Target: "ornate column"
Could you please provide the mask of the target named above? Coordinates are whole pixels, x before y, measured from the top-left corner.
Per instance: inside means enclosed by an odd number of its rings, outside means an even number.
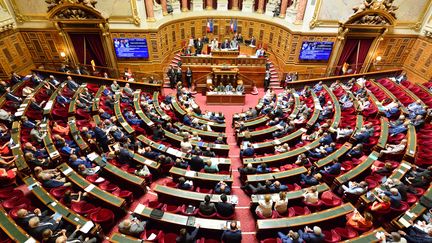
[[[147,17],[147,21],[151,22],[155,21],[154,12],[153,4],[153,0],[145,0],[146,13]]]
[[[243,0],[243,3],[242,12],[251,13],[255,12],[254,11],[254,6],[253,8],[254,2],[251,0]]]
[[[282,0],[281,3],[281,5],[279,17],[281,18],[285,18],[288,5],[289,0]]]
[[[188,0],[181,0],[182,2],[182,7],[181,11],[184,12],[185,12],[189,11],[188,4]]]
[[[239,0],[232,0],[232,6],[231,10],[233,10],[238,11],[239,9]]]
[[[262,14],[264,13],[264,8],[265,0],[258,0],[258,4],[257,13]]]
[[[301,23],[303,21],[306,8],[308,0],[298,0],[297,13],[295,23]]]
[[[209,10],[213,10],[213,0],[206,0],[206,9]]]
[[[165,16],[168,15],[167,8],[167,0],[161,0],[162,13],[164,17]]]

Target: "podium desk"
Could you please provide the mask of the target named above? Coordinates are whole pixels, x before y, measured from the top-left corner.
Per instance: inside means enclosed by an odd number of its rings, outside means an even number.
[[[245,94],[227,93],[211,92],[207,92],[206,97],[206,104],[209,105],[244,105],[245,103]]]

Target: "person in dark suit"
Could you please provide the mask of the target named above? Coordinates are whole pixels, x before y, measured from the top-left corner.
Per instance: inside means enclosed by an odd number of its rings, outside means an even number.
[[[52,231],[53,232],[60,230],[62,225],[60,219],[61,221],[61,217],[56,220],[52,219],[46,220],[48,221],[42,222],[40,221],[39,217],[36,216],[29,219],[29,228],[28,232],[34,237],[39,240],[43,238],[43,232],[48,229]]]
[[[341,164],[339,162],[335,161],[333,161],[333,164],[331,166],[327,167],[323,170],[320,171],[321,174],[338,175],[340,174],[341,170]]]
[[[229,49],[230,47],[230,41],[229,43],[228,39],[224,39],[226,40],[221,44],[221,49]]]
[[[265,75],[264,84],[264,89],[267,90],[270,84],[271,75],[269,70],[267,70]]]
[[[237,37],[237,40],[239,44],[242,44],[244,40],[243,39],[242,35],[240,33]]]
[[[200,39],[202,38],[197,38],[199,39],[195,42],[196,54],[201,54],[204,44],[202,40]]]
[[[226,229],[223,233],[221,237],[221,241],[225,243],[240,243],[242,240],[242,236],[241,232],[237,227],[237,223],[234,221],[232,221],[230,225],[230,230]]]
[[[102,129],[103,127],[103,123],[100,123],[94,130],[95,138],[99,145],[103,150],[104,151],[108,151],[108,144],[109,140],[106,132]]]
[[[256,173],[256,168],[250,163],[249,163],[243,168],[239,168],[239,173],[243,175],[254,174]]]
[[[307,243],[319,243],[324,242],[324,234],[322,234],[322,231],[320,227],[316,226],[313,227],[313,230],[306,226],[303,233],[302,229],[298,231],[299,234],[302,239]]]
[[[193,74],[191,69],[190,68],[189,66],[186,71],[186,80],[188,88],[191,88],[192,84],[192,74]]]
[[[202,41],[204,44],[208,44],[209,43],[209,39],[205,34],[202,39]]]
[[[185,181],[187,180],[183,177],[180,177],[178,180],[178,188],[184,190],[189,190],[191,189],[193,185],[189,182],[191,181]]]
[[[252,36],[250,40],[250,46],[256,46],[256,41],[254,37]]]
[[[216,209],[219,215],[223,216],[224,217],[228,217],[234,214],[234,208],[233,204],[229,203],[227,203],[227,196],[226,194],[222,194],[220,197],[221,201],[216,204]]]
[[[201,202],[199,206],[199,212],[203,214],[208,216],[211,215],[216,212],[216,208],[215,204],[210,202],[210,198],[211,199],[209,195],[206,195],[204,199],[204,202]]]
[[[37,208],[32,212],[30,212],[27,210],[23,208],[17,211],[17,217],[15,220],[16,223],[22,227],[27,230],[29,227],[29,220],[34,217],[38,217],[42,219],[46,219],[44,218],[47,217],[47,211],[41,212],[41,210]]]
[[[179,233],[179,235],[176,239],[176,243],[194,243],[196,239],[199,229],[200,225],[197,224],[195,229],[190,233],[188,233],[186,228],[182,228]]]
[[[199,171],[204,168],[204,162],[202,158],[198,155],[194,155],[191,159],[190,164],[189,162],[190,168],[191,170],[195,171]]]
[[[240,151],[240,157],[246,156],[249,157],[254,156],[255,152],[253,147],[251,143],[248,143],[247,147],[244,150]]]
[[[170,66],[167,72],[167,75],[170,81],[170,88],[173,89],[175,88],[176,80],[176,76],[175,71],[172,66]]]
[[[22,77],[17,74],[16,72],[12,72],[11,75],[11,82],[12,84],[16,84],[22,82]]]

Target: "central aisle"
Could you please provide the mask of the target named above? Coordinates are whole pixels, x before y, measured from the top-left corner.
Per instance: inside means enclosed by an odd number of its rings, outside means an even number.
[[[207,111],[222,112],[225,117],[227,141],[230,147],[229,156],[232,162],[231,167],[233,180],[232,195],[238,196],[239,202],[235,210],[236,214],[235,219],[240,221],[241,229],[243,237],[243,242],[258,242],[256,238],[256,225],[254,216],[250,210],[250,197],[240,188],[241,184],[238,168],[242,166],[242,162],[239,157],[240,148],[237,146],[235,138],[235,132],[231,125],[232,123],[233,114],[245,111],[250,107],[255,107],[258,103],[259,99],[263,94],[263,90],[259,89],[259,95],[246,95],[246,102],[244,106],[220,106],[216,105],[206,106],[206,97],[200,94],[196,94],[194,98],[202,111],[209,110]]]

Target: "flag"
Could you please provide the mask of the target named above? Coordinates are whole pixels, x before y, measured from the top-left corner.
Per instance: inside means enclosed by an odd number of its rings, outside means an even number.
[[[231,19],[230,24],[231,33],[232,32],[234,33],[237,32],[237,20],[235,19]]]
[[[211,19],[207,19],[207,33],[212,33],[213,31],[213,20]]]

